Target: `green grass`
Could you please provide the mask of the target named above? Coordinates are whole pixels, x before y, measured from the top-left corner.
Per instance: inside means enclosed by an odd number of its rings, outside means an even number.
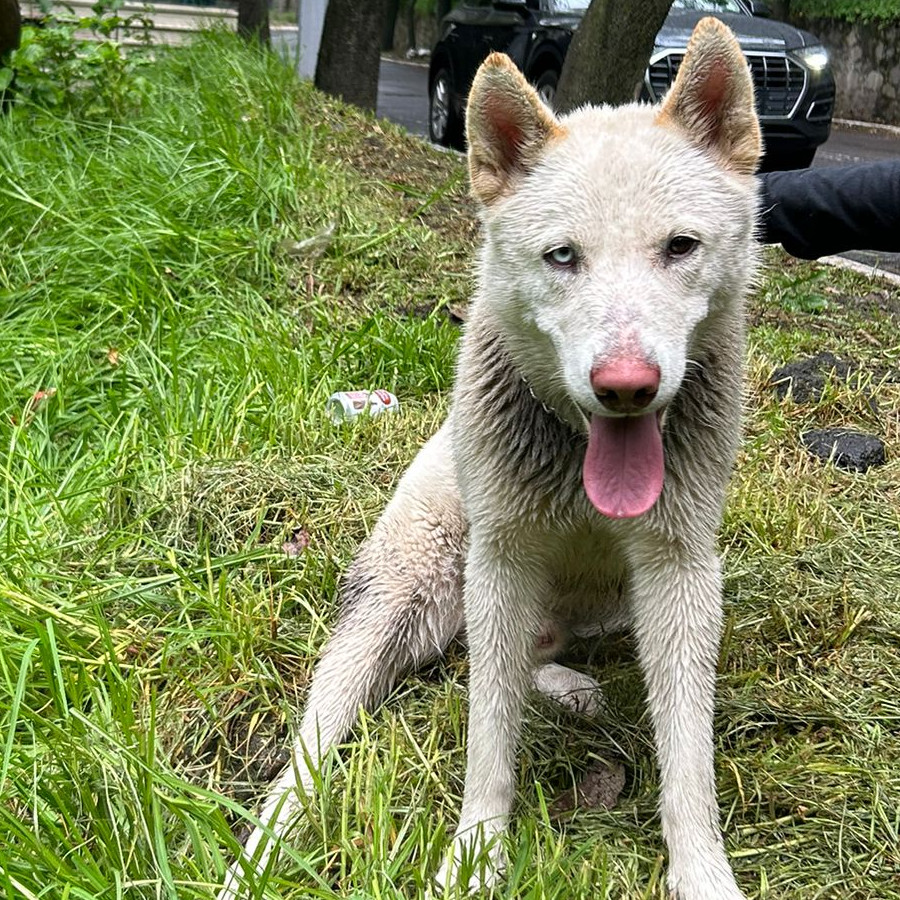
[[[857,22],[893,24],[900,20],[900,0],[791,0],[790,11],[792,15],[810,18],[843,20],[852,24]]]
[[[461,163],[314,93],[279,62],[221,36],[166,55],[141,71],[152,90],[126,118],[78,122],[22,107],[0,121],[0,462],[0,889],[5,897],[209,897],[239,845],[235,837],[265,783],[285,760],[286,742],[316,657],[334,621],[336,582],[412,456],[445,413],[458,332],[445,310],[466,300],[474,230]],[[751,898],[900,898],[900,540],[899,296],[851,275],[791,263],[774,252],[754,305],[746,438],[724,525],[727,615],[717,715],[719,793],[729,851],[743,887]],[[405,682],[386,706],[364,719],[266,883],[286,898],[420,896],[455,824],[464,769],[465,657],[455,646],[441,664]],[[519,898],[663,897],[663,848],[655,813],[657,780],[632,645],[623,637],[589,650],[589,665],[611,698],[611,716],[595,722],[534,701],[526,728],[509,876],[498,895]],[[773,367],[824,348],[859,361],[861,376],[847,385],[832,383],[814,407],[776,402],[766,382]],[[798,440],[803,429],[839,424],[859,426],[885,438],[890,463],[866,475],[847,474],[808,459]],[[547,807],[598,757],[624,760],[629,780],[618,808],[551,817]],[[336,427],[323,414],[331,391],[381,385],[401,397],[402,414]],[[294,247],[329,230],[332,236],[311,252]],[[296,558],[281,547],[298,536],[309,544]]]

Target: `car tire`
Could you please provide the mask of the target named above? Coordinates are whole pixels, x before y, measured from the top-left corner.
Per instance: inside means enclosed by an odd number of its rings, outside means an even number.
[[[462,149],[463,142],[462,138],[463,134],[462,123],[454,108],[452,96],[452,80],[449,70],[442,68],[436,74],[430,86],[428,119],[429,137],[432,142],[442,146]]]
[[[559,73],[551,69],[541,73],[533,82],[535,89],[543,101],[551,110],[555,109],[555,99],[558,86],[559,77]]]

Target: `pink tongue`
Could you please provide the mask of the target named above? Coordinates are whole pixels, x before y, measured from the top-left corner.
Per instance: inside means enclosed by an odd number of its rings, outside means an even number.
[[[591,417],[589,439],[583,470],[583,483],[589,500],[601,514],[613,518],[628,518],[638,516],[652,507],[662,491],[664,475],[664,462],[662,440],[657,414],[650,413],[641,416],[613,418],[595,415]]]

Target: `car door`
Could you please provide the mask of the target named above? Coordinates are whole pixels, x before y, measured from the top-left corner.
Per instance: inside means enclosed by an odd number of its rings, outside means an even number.
[[[454,83],[461,96],[466,96],[477,69],[489,51],[485,46],[484,31],[488,17],[492,11],[491,0],[464,0],[461,4],[453,10],[448,19],[452,24],[452,30],[447,34],[445,39],[452,48],[451,53],[455,70],[453,74]]]
[[[457,70],[454,74],[454,82],[461,91],[463,96],[467,95],[476,71],[485,58],[493,51],[507,52],[511,46],[521,45],[521,41],[515,42],[516,35],[526,30],[531,11],[537,8],[537,0],[527,0],[528,5],[519,10],[491,0],[464,0],[450,16],[454,26],[452,34],[447,36],[453,45],[453,58]],[[520,66],[523,59],[514,59]]]
[[[538,0],[528,0],[521,9],[511,8],[509,4],[491,3],[482,28],[483,58],[493,51],[508,53],[520,68],[524,65],[524,42],[520,39],[529,29],[535,12],[538,8]]]

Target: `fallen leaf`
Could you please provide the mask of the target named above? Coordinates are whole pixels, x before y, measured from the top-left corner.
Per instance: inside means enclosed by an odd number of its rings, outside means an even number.
[[[31,422],[38,407],[47,400],[53,397],[57,392],[57,388],[49,388],[36,391],[25,404],[23,420],[26,426]]]
[[[451,319],[455,324],[465,323],[467,317],[468,310],[467,305],[456,303],[450,303],[447,308]]]

